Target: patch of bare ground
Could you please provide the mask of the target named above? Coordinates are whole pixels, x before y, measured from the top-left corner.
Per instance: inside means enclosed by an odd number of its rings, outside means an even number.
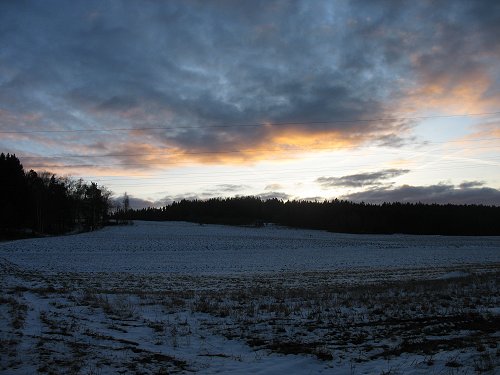
[[[431,356],[439,353],[470,350],[482,354],[475,360],[486,364],[472,366],[476,368],[494,368],[498,365],[500,352],[497,346],[500,323],[499,308],[498,269],[492,272],[432,280],[418,279],[349,286],[342,286],[334,283],[306,284],[295,287],[281,284],[290,284],[290,280],[274,283],[258,282],[243,290],[199,291],[191,305],[193,310],[210,315],[225,323],[215,324],[212,319],[207,320],[207,326],[230,339],[238,338],[246,341],[252,347],[285,354],[308,354],[327,361],[336,358],[346,358],[355,353],[355,361],[364,362],[379,358],[394,358],[405,353]],[[449,367],[458,362],[447,361]]]
[[[151,374],[182,373],[203,369],[206,364],[203,360],[238,360],[234,354],[204,347],[205,339],[212,335],[245,344],[257,353],[309,356],[324,362],[346,361],[359,364],[408,356],[419,358],[418,365],[431,369],[440,361],[449,369],[457,368],[479,373],[496,372],[500,363],[500,349],[498,345],[500,318],[499,265],[423,270],[386,270],[376,271],[363,269],[343,272],[322,272],[212,276],[103,274],[59,273],[55,274],[27,273],[17,267],[3,264],[0,303],[1,324],[0,371],[15,374],[20,369],[31,369],[42,374],[87,374],[114,373]]]

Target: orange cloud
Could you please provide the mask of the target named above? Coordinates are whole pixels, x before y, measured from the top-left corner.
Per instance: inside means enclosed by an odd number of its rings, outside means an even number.
[[[109,156],[114,159],[116,164],[128,170],[151,170],[175,167],[181,165],[185,166],[205,164],[213,165],[220,164],[227,164],[240,165],[257,163],[264,160],[269,161],[279,161],[295,159],[311,153],[328,152],[355,148],[371,140],[375,137],[387,135],[387,128],[381,126],[379,130],[372,132],[365,132],[355,129],[349,132],[336,130],[291,127],[281,126],[274,128],[267,125],[267,136],[247,144],[240,138],[232,140],[229,146],[224,145],[218,147],[209,145],[205,148],[176,145],[168,145],[166,140],[162,142],[154,138],[154,134],[143,131],[134,131],[134,141],[128,141],[113,145],[113,151],[108,152]]]
[[[478,56],[476,62],[470,66],[458,67],[447,69],[442,63],[438,64],[439,56],[430,62],[420,56],[411,56],[410,60],[417,79],[408,87],[405,98],[398,103],[398,112],[405,113],[437,112],[455,114],[477,113],[498,110],[498,104],[500,100],[500,94],[489,94],[489,90],[495,83],[493,75],[488,68],[489,64],[481,60],[488,60],[490,56]],[[433,72],[433,64],[440,67]]]

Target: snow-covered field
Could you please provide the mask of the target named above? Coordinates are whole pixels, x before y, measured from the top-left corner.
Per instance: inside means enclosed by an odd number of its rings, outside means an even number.
[[[109,227],[99,231],[70,236],[18,241],[0,245],[3,257],[24,267],[54,271],[95,272],[150,272],[195,274],[204,273],[246,273],[296,271],[328,271],[367,267],[373,268],[398,267],[435,267],[473,263],[485,263],[500,262],[500,237],[463,237],[384,235],[355,235],[330,233],[322,231],[302,230],[279,227],[247,228],[177,222],[136,222],[134,226]]]
[[[14,241],[0,244],[0,373],[12,374],[51,373],[55,374],[186,373],[235,373],[428,374],[495,373],[500,367],[499,329],[500,325],[500,238],[388,235],[352,235],[276,227],[248,228],[173,222],[136,222],[133,226],[109,227],[99,231],[69,236]]]

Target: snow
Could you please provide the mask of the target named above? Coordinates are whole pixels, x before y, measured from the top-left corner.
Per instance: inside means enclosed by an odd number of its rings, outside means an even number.
[[[68,236],[23,240],[0,244],[0,372],[11,374],[46,373],[111,374],[132,373],[151,374],[196,372],[204,374],[314,374],[318,373],[353,374],[438,374],[493,373],[499,368],[498,327],[499,312],[500,238],[390,235],[352,235],[278,227],[248,228],[173,222],[135,222],[133,226],[110,227],[94,232]]]
[[[133,226],[111,227],[95,232],[67,236],[24,240],[0,244],[0,252],[11,261],[29,268],[57,271],[90,272],[125,272],[196,273],[241,273],[334,270],[350,268],[419,267],[435,267],[474,263],[478,260],[482,263],[500,262],[500,237],[459,237],[392,235],[356,235],[332,233],[321,231],[290,229],[281,227],[249,228],[197,224],[181,222],[136,222]]]

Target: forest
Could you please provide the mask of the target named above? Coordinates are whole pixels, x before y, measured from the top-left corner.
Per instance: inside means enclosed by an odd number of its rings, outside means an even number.
[[[26,172],[16,155],[1,153],[0,158],[0,239],[10,239],[51,234],[61,234],[73,231],[87,231],[96,229],[104,225],[108,221],[109,199],[111,192],[95,183],[85,183],[82,179],[75,180],[68,178],[59,177],[48,172],[42,172],[38,173],[32,170]]]
[[[116,214],[121,220],[178,220],[202,223],[261,226],[269,223],[300,228],[328,230],[332,232],[386,234],[392,233],[458,235],[500,235],[500,207],[479,205],[447,205],[412,203],[399,203],[369,204],[338,200],[318,202],[302,201],[282,201],[277,199],[263,200],[257,197],[238,197],[234,198],[217,198],[206,200],[180,201],[161,208],[148,208],[137,210],[122,211]]]
[[[0,161],[0,239],[8,239],[42,235],[62,234],[74,231],[90,231],[112,223],[128,223],[132,220],[169,221],[185,221],[212,224],[263,226],[267,223],[300,228],[328,230],[333,232],[386,234],[390,233],[460,235],[500,235],[500,207],[479,205],[447,205],[412,203],[395,203],[369,204],[338,200],[318,202],[304,201],[284,201],[276,199],[263,200],[257,197],[216,198],[205,200],[184,200],[159,208],[149,208],[134,210],[128,208],[128,198],[125,194],[123,209],[111,211],[111,191],[93,182],[87,183],[82,180],[56,176],[48,172],[25,171],[19,159],[14,155],[1,153]]]

